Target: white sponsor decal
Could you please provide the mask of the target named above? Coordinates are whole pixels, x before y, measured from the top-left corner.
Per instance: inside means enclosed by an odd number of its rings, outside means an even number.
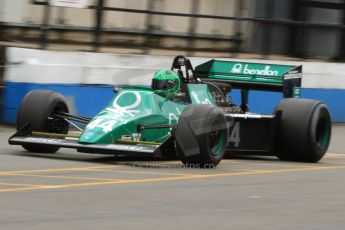
[[[243,119],[252,118],[262,118],[262,116],[257,114],[230,114],[227,116],[230,116],[236,118],[245,118]]]
[[[236,64],[235,64],[232,69],[231,72],[234,73],[238,74],[242,73],[242,64],[238,64],[240,63]]]
[[[284,79],[292,79],[301,78],[302,76],[302,74],[300,73],[294,74],[296,73],[289,73],[285,75],[284,74]]]
[[[104,147],[118,149],[129,150],[138,151],[144,149],[144,148],[139,146],[125,145],[107,145]]]
[[[192,91],[191,94],[195,100],[197,104],[213,104],[206,98],[205,97],[204,101],[201,101],[198,96],[196,92],[194,91]]]
[[[141,133],[132,133],[132,137],[133,141],[140,141],[141,137]]]
[[[169,113],[168,117],[169,115],[169,123],[170,125],[173,124],[173,120],[175,124],[178,119],[177,115],[171,112],[172,113]]]
[[[38,142],[53,143],[59,143],[64,141],[65,140],[55,139],[37,138],[34,138],[28,137],[30,138],[25,138],[25,140]]]
[[[132,139],[131,135],[122,135],[121,138],[121,140],[126,140],[124,141],[132,140]]]
[[[178,107],[175,107],[176,110],[178,115],[174,114],[176,113],[170,112],[168,116],[169,116],[169,125],[173,124],[177,124],[176,123],[178,120],[178,116],[181,115],[181,112]],[[170,132],[172,129],[173,128],[170,128]]]
[[[118,94],[113,103],[113,107],[115,108],[108,108],[105,110],[122,114],[127,114],[133,117],[135,113],[140,113],[140,111],[138,110],[132,110],[135,108],[139,106],[142,100],[141,95],[136,91],[124,91]],[[127,106],[120,106],[118,103],[119,98],[126,94],[133,94],[135,97],[135,101],[131,104]]]
[[[231,73],[240,74],[256,75],[273,76],[278,76],[278,71],[274,71],[269,68],[272,68],[268,65],[267,64],[263,70],[255,69],[250,69],[248,68],[248,64],[245,64],[243,68],[243,65],[240,63],[238,63],[234,65],[231,71]]]

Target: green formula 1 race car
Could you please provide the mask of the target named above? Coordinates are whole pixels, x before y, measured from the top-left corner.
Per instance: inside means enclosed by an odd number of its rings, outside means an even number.
[[[308,162],[318,162],[327,151],[331,135],[331,122],[329,112],[325,104],[319,101],[296,98],[300,91],[302,72],[302,66],[292,66],[211,60],[194,68],[185,56],[176,56],[170,70],[157,71],[152,80],[151,88],[130,86],[114,89],[116,95],[105,108],[92,118],[71,114],[63,96],[56,92],[40,90],[29,92],[22,101],[17,116],[17,131],[9,140],[9,144],[18,145],[31,152],[54,153],[61,147],[73,148],[80,152],[119,155],[141,155],[159,157],[178,157],[184,164],[205,167],[215,167],[225,155],[272,155],[284,160]],[[279,91],[285,96],[276,107],[272,115],[249,113],[247,92],[250,90]],[[233,87],[241,89],[241,105],[235,105],[227,96]],[[79,127],[81,122],[86,125],[78,135],[69,132],[70,126]]]

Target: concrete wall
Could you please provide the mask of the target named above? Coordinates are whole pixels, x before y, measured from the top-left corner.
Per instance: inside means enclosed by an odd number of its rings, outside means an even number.
[[[5,78],[4,108],[2,110],[1,121],[7,123],[14,123],[19,104],[26,93],[34,89],[50,89],[60,92],[66,96],[74,113],[90,116],[94,116],[113,97],[112,86],[125,84],[136,85],[150,85],[152,76],[155,71],[162,68],[170,68],[173,57],[163,56],[124,55],[78,52],[60,52],[13,48],[9,48],[7,53],[10,66],[6,69]],[[242,60],[240,61],[261,62],[294,65],[303,65],[304,76],[302,83],[302,97],[322,100],[328,105],[334,122],[345,122],[345,68],[344,64],[330,63],[302,62],[287,62],[260,60]],[[251,91],[249,101],[250,107],[252,112],[271,114],[275,106],[282,98],[281,93]],[[190,58],[194,66],[206,62],[209,58]],[[235,102],[239,103],[240,97],[238,89],[233,91],[232,96]],[[224,59],[235,61],[234,59]]]
[[[297,42],[295,45],[296,52],[303,54],[304,56],[323,57],[336,57],[339,53],[341,34],[341,30],[336,29],[314,28],[301,27],[293,34]],[[249,42],[250,44],[248,48],[250,52],[261,53],[264,51],[262,45],[266,40],[265,33],[267,33],[266,27],[271,28],[270,45],[270,54],[276,54],[291,55],[289,49],[290,29],[288,26],[280,25],[261,25],[256,26],[253,32],[254,36],[252,36]],[[325,9],[306,7],[301,12],[301,21],[317,23],[323,23],[342,24],[343,18],[343,14],[341,9]],[[292,19],[291,16],[293,12],[302,9],[295,9],[292,7],[293,1],[279,0],[273,0],[273,19]],[[269,18],[269,15],[267,15],[265,7],[269,0],[257,0],[254,15],[257,17]],[[344,1],[340,0],[330,0],[328,2],[340,3]]]

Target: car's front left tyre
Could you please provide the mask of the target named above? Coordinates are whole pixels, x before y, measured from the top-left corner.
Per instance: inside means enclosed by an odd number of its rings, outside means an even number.
[[[23,99],[20,105],[17,115],[17,122],[16,126],[17,130],[22,129],[25,125],[30,124],[31,131],[51,133],[56,133],[65,134],[68,132],[69,124],[64,120],[60,118],[54,118],[52,115],[57,112],[69,112],[69,110],[66,101],[62,95],[58,93],[53,91],[43,90],[35,90],[29,92]],[[55,153],[60,147],[35,144],[23,144],[22,147],[28,151],[32,152],[41,153]]]

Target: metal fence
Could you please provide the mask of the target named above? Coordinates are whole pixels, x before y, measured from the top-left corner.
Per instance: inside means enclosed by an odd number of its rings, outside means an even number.
[[[291,14],[286,18],[274,17],[279,0],[247,0],[251,6],[259,5],[263,8],[263,12],[260,16],[243,14],[243,8],[244,0],[237,0],[236,11],[239,15],[225,16],[199,13],[200,4],[200,0],[191,0],[190,13],[164,12],[158,11],[153,9],[153,0],[148,0],[146,9],[136,9],[116,7],[110,7],[106,5],[107,0],[97,0],[94,5],[88,7],[94,12],[94,27],[87,27],[63,24],[59,25],[50,25],[49,20],[51,16],[51,7],[46,2],[42,1],[37,2],[33,1],[33,4],[37,4],[44,5],[44,13],[40,24],[28,23],[9,23],[0,22],[0,40],[11,40],[14,36],[18,41],[39,42],[41,48],[46,48],[48,44],[57,43],[80,44],[90,46],[96,51],[101,47],[113,46],[120,47],[141,48],[144,52],[148,52],[151,48],[166,49],[172,49],[176,50],[181,49],[191,52],[196,51],[206,51],[227,52],[232,54],[240,52],[252,52],[248,47],[243,46],[243,42],[253,42],[260,40],[259,48],[257,52],[264,55],[268,55],[272,53],[272,44],[277,41],[273,38],[280,35],[274,33],[273,26],[280,26],[289,31],[287,41],[287,55],[302,57],[307,57],[303,49],[297,49],[309,43],[308,34],[303,30],[312,28],[319,29],[321,34],[323,29],[341,31],[339,50],[338,54],[330,58],[337,58],[337,60],[345,60],[345,18],[341,23],[319,22],[315,22],[308,20],[307,13],[308,9],[315,8],[330,9],[340,11],[345,16],[345,1],[341,2],[337,2],[306,0],[294,0],[288,1],[292,8]],[[114,28],[107,28],[103,25],[105,12],[124,12],[130,14],[138,14],[145,15],[145,29]],[[202,19],[215,20],[224,20],[235,24],[232,35],[210,34],[202,34],[196,32],[197,22]],[[157,15],[164,17],[171,17],[184,18],[188,19],[190,29],[186,32],[174,32],[161,30],[153,27],[152,19]],[[48,35],[53,32],[59,33],[72,32],[76,32],[86,34],[93,37],[88,41],[82,41],[70,40],[63,36],[51,39]],[[119,40],[106,40],[101,37],[107,35],[114,35],[137,36],[143,38],[140,43],[130,43]],[[253,30],[261,29],[263,32],[260,39],[250,36],[245,36],[243,29],[242,23],[249,23],[253,25]],[[156,41],[165,38],[182,39],[188,42],[183,46],[177,46],[169,47]],[[198,45],[196,41],[221,42],[230,44],[228,47],[220,46],[205,47]],[[29,30],[39,32],[39,40],[35,37],[26,37],[21,35]],[[14,35],[7,32],[12,29],[18,29],[24,32]]]
[[[195,33],[196,20],[203,18],[217,20],[237,21],[242,17],[233,17],[199,14],[197,14],[200,2],[199,0],[192,0],[191,13],[161,12],[153,10],[153,0],[147,0],[147,9],[133,9],[114,7],[109,7],[105,5],[106,0],[98,0],[96,5],[89,6],[94,12],[94,27],[88,27],[69,25],[50,25],[49,22],[51,15],[51,6],[45,2],[33,2],[33,4],[44,6],[44,13],[40,24],[28,23],[0,23],[3,32],[2,40],[10,39],[6,32],[9,29],[18,29],[26,31],[33,30],[40,31],[39,42],[43,50],[49,43],[64,43],[90,45],[97,51],[99,47],[104,46],[131,47],[142,48],[146,51],[152,48],[169,49],[169,47],[155,43],[156,39],[169,38],[184,39],[188,41],[187,45],[183,47],[174,47],[170,49],[183,49],[189,51],[221,51],[216,49],[196,47],[193,43],[195,40],[216,41],[228,42],[233,44],[233,48],[227,50],[232,53],[239,51],[242,40],[242,35],[239,27],[236,28],[235,35],[205,34]],[[104,16],[105,12],[124,12],[134,14],[141,14],[145,15],[145,29],[111,28],[105,28],[103,24]],[[189,18],[189,32],[173,32],[156,29],[152,26],[152,19],[154,15]],[[92,41],[72,41],[65,38],[55,39],[49,39],[49,32],[78,32],[88,34],[93,36]],[[102,41],[101,36],[114,35],[139,36],[144,38],[142,43],[136,44],[128,43],[119,41]],[[16,37],[16,39],[21,39],[25,41],[38,42],[27,37]],[[238,1],[238,6],[241,7],[241,1]]]

